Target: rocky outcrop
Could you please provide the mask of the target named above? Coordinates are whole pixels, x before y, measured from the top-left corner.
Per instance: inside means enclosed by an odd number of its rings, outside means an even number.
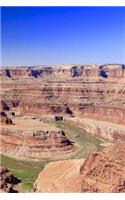
[[[84,192],[125,192],[125,144],[124,142],[120,142],[107,148],[102,151],[88,155],[83,165],[80,170],[80,175],[82,178],[81,191]]]
[[[87,65],[65,66],[61,66],[45,67],[19,68],[10,68],[12,78],[6,77],[3,68],[3,74],[1,77],[2,89],[3,91],[2,96],[2,100],[6,106],[11,109],[19,108],[21,114],[36,114],[40,115],[45,114],[66,114],[68,109],[72,114],[80,116],[86,118],[86,117],[94,119],[108,121],[120,124],[125,124],[125,105],[124,101],[125,95],[125,69],[122,67],[125,65]],[[32,76],[31,73],[35,71],[36,69],[37,71],[36,75]],[[107,78],[103,77],[104,71],[107,75]],[[37,78],[33,77],[37,76]]]
[[[34,187],[35,187],[36,192],[125,192],[125,142],[119,142],[121,141],[117,142],[117,143],[105,148],[104,150],[89,154],[85,159],[85,161],[81,159],[79,160],[70,160],[55,162],[48,164],[45,168],[39,175]]]
[[[70,157],[73,152],[77,150],[77,149],[70,140],[68,140],[65,136],[61,135],[41,136],[20,136],[12,134],[14,133],[9,132],[8,134],[7,132],[5,136],[4,133],[1,137],[1,144],[2,149],[0,149],[0,150],[2,154],[10,156],[17,159],[24,160],[31,160],[38,161],[62,159],[68,157]]]
[[[75,152],[78,150],[78,147],[71,141],[67,138],[64,131],[60,129],[48,124],[43,122],[41,119],[33,118],[34,117],[19,118],[13,117],[15,125],[14,123],[11,127],[6,124],[2,124],[0,128],[1,140],[0,153],[4,154],[17,159],[24,160],[28,160],[41,161],[48,160],[65,159],[69,157]]]
[[[76,118],[66,118],[67,122],[71,124],[76,124],[76,126],[80,127],[87,131],[87,132],[92,134],[99,138],[101,138],[105,140],[107,140],[111,142],[115,142],[120,139],[120,140],[125,141],[125,126],[120,124],[113,123],[105,121],[102,121],[93,119],[78,117],[74,117]]]
[[[5,112],[1,112],[0,114],[0,118],[1,124],[8,124],[8,125],[13,123],[11,118],[9,118]]]
[[[52,192],[125,192],[125,156],[124,158],[125,150],[124,146],[125,136],[125,65],[121,64],[107,65],[69,65],[47,66],[21,67],[3,68],[1,74],[1,90],[0,99],[1,97],[0,110],[2,111],[0,128],[1,134],[1,153],[17,159],[32,161],[39,161],[67,159],[71,158],[74,152],[76,153],[79,147],[65,135],[65,131],[60,129],[58,125],[62,120],[80,127],[96,136],[112,142],[117,143],[101,151],[89,154],[85,160],[67,160],[49,164],[40,174],[36,182],[35,187],[36,191],[45,192],[47,191]],[[57,124],[53,128],[53,121],[47,122],[48,117],[55,119]]]
[[[2,165],[0,165],[0,192],[16,193],[18,192],[18,185],[21,181],[21,180],[11,174],[11,172]]]
[[[113,142],[119,139],[125,140],[125,130],[124,126],[125,122],[125,69],[123,64],[107,64],[105,65],[69,65],[47,66],[21,67],[14,67],[7,69],[2,68],[1,83],[2,88],[0,109],[5,112],[8,113],[14,112],[19,119],[23,116],[42,117],[51,115],[53,116],[63,116],[64,122],[66,120],[76,124],[83,128],[92,134],[102,138]],[[28,131],[23,129],[24,130],[16,130],[18,133],[22,131],[27,135]],[[16,131],[15,129],[7,131],[11,133]],[[32,124],[27,120],[26,118],[27,124]],[[47,132],[51,127],[48,125]],[[80,120],[76,121],[78,117]],[[10,115],[7,116],[11,119]],[[67,146],[68,149],[71,145]],[[50,142],[52,139],[50,136]],[[55,141],[57,141],[56,137]]]
[[[35,181],[34,186],[34,191],[37,192],[79,192],[80,190],[79,185],[79,181],[77,178],[79,175],[80,168],[82,165],[84,161],[84,159],[73,159],[69,160],[66,160],[62,161],[52,162],[48,164],[47,165],[39,175],[37,180]]]

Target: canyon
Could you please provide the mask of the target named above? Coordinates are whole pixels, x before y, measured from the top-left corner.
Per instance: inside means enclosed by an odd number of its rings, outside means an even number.
[[[79,159],[53,162],[47,165],[44,169],[39,175],[34,185],[35,192],[66,192],[66,193],[73,192],[80,192],[78,193],[89,192],[125,192],[125,142],[120,141],[114,144],[109,147],[104,148],[104,150],[96,152],[91,153],[84,159]]]
[[[1,92],[0,90],[1,102],[0,106],[1,114],[1,121],[0,130],[1,138],[0,153],[5,156],[19,160],[24,160],[38,162],[51,161],[40,174],[35,184],[35,190],[39,192],[66,192],[103,192],[107,191],[114,192],[124,192],[124,183],[122,189],[119,189],[119,183],[117,178],[115,185],[109,184],[106,189],[107,180],[112,182],[114,175],[110,174],[106,171],[104,162],[110,164],[109,158],[112,160],[111,170],[116,167],[116,172],[112,171],[115,175],[120,170],[122,174],[116,176],[124,180],[123,174],[124,170],[122,164],[115,164],[116,157],[112,158],[113,150],[107,150],[114,147],[112,145],[116,144],[116,148],[121,152],[119,141],[125,142],[125,65],[121,64],[114,64],[98,65],[58,65],[54,66],[12,67],[2,68],[1,73]],[[54,174],[51,174],[53,170],[55,171],[59,168],[57,179],[63,171],[69,169],[69,173],[61,179],[61,183],[57,184],[53,187],[48,185],[45,179],[47,175],[48,180],[53,180]],[[103,172],[100,171],[103,162],[104,168],[104,179]],[[70,187],[73,180],[79,183]],[[62,183],[68,187],[62,188]],[[97,176],[102,173],[101,179]],[[103,146],[110,146],[105,148],[103,151]],[[118,162],[123,158],[119,157]],[[95,169],[91,168],[91,166],[95,166]],[[86,170],[90,167],[90,171]],[[72,169],[70,173],[70,166]]]
[[[7,155],[17,159],[24,160],[45,161],[43,160],[59,159],[60,157],[65,158],[67,157],[77,149],[77,147],[73,145],[73,142],[67,139],[64,132],[58,128],[52,126],[52,124],[49,128],[49,124],[44,123],[40,118],[40,120],[36,119],[35,120],[30,117],[24,118],[19,117],[21,118],[18,119],[16,118],[13,120],[15,124],[11,125],[2,125],[1,130],[1,146],[0,151],[5,155]],[[27,127],[27,124],[31,125],[29,126],[31,127]]]

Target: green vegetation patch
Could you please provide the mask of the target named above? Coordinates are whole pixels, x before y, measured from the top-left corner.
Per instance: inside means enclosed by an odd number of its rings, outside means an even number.
[[[43,170],[43,169],[47,163],[47,162],[38,163],[36,162],[30,162],[17,160],[4,155],[1,155],[1,162],[6,168],[10,170],[12,174],[22,180],[19,186],[19,192],[27,192],[32,191],[34,183],[38,176],[41,170]]]
[[[33,190],[33,185],[39,174],[43,169],[48,162],[49,161],[38,163],[40,162],[30,162],[17,160],[3,155],[1,156],[1,160],[4,166],[9,169],[12,173],[12,174],[21,179],[21,183],[19,186],[19,192],[28,192]],[[68,123],[64,121],[65,122],[55,122],[55,120],[51,120],[43,118],[45,119],[42,120],[48,124],[48,125],[52,125],[61,129],[65,131],[66,135],[67,138],[73,141],[80,146],[80,148],[78,152],[70,157],[71,158],[82,158],[91,151],[103,148],[100,144],[102,144],[102,140],[99,139],[95,136],[91,135],[91,134],[86,132],[85,130],[75,126],[76,125],[71,125]]]

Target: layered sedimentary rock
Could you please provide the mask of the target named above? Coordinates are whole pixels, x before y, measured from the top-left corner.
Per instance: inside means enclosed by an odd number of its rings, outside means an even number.
[[[58,128],[51,126],[49,128],[49,124],[47,124],[40,120],[32,118],[26,117],[21,119],[22,118],[16,119],[14,121],[14,125],[9,126],[8,124],[2,125],[1,129],[0,130],[1,136],[1,140],[0,151],[2,154],[10,156],[16,158],[16,159],[27,160],[41,161],[46,160],[53,160],[67,158],[75,151],[77,150],[77,148],[73,143],[73,142],[66,138],[64,131],[63,131]]]
[[[18,185],[21,181],[21,180],[11,174],[11,172],[2,165],[0,165],[0,192],[18,193],[16,192],[18,192]]]
[[[125,142],[117,142],[116,144],[109,146],[111,147],[106,147],[104,150],[89,154],[86,158],[85,161],[81,159],[77,160],[78,159],[64,161],[54,162],[47,165],[44,170],[40,173],[38,178],[34,186],[37,193],[38,192],[125,192]]]
[[[75,65],[41,66],[27,67],[3,68],[1,76],[1,102],[0,107],[2,112],[5,112],[11,120],[11,113],[15,113],[16,117],[21,120],[21,117],[26,115],[35,117],[37,118],[43,116],[52,117],[60,115],[70,123],[73,123],[85,129],[92,134],[105,139],[112,141],[119,139],[125,140],[125,65],[112,65],[106,64],[108,65]],[[24,152],[29,148],[34,150],[31,144],[33,140],[35,146],[40,140],[39,148],[43,146],[43,138],[36,139],[38,136],[34,137],[32,134],[25,139],[27,134],[27,130],[12,130],[16,125],[16,123],[12,117],[13,124],[10,129],[10,125],[7,131],[5,127],[2,130],[3,144],[6,153],[10,155],[14,155],[15,144],[12,144],[12,151],[9,153],[7,141],[11,141],[9,137],[12,135],[25,144],[24,139],[28,145],[28,148],[24,146],[20,147],[20,143],[17,149],[17,152]],[[46,140],[48,145],[46,152],[49,152],[49,150],[56,151],[63,149],[63,152],[74,151],[73,145],[69,142],[65,142],[67,138],[62,135],[52,136],[48,135]],[[36,158],[37,151],[31,155],[32,158]],[[29,127],[32,123],[26,119],[25,120]],[[18,132],[26,133],[21,137]],[[50,143],[54,146],[50,148]],[[50,128],[48,124],[48,132]],[[14,137],[13,141],[17,141]],[[5,132],[8,132],[5,137]],[[51,141],[58,141],[54,143]],[[27,152],[31,152],[28,149]]]
[[[29,71],[34,71],[29,69],[23,68],[15,69],[11,69],[12,78],[7,78],[9,77],[4,75],[1,77],[5,80],[2,80],[3,99],[2,103],[6,103],[11,107],[15,107],[19,106],[22,112],[31,112],[35,111],[41,114],[44,108],[44,112],[66,112],[67,104],[74,112],[77,111],[87,116],[99,117],[98,115],[105,117],[104,114],[106,114],[107,120],[111,120],[112,113],[115,114],[112,120],[120,123],[124,122],[124,110],[125,85],[125,73],[123,68],[122,70],[122,65],[106,65],[105,67],[108,72],[107,78],[102,77],[99,73],[99,66],[76,66],[79,70],[82,69],[82,72],[77,75],[72,75],[72,71],[73,67],[53,67],[51,70],[47,68],[50,73],[47,73],[44,68],[37,69],[39,73],[39,71],[43,71],[41,76],[30,76]],[[116,115],[120,112],[120,120]]]
[[[1,115],[1,153],[17,159],[26,160],[42,161],[47,160],[57,160],[70,158],[78,150],[79,146],[69,139],[66,135],[64,130],[59,128],[58,125],[53,127],[53,123],[47,122],[47,119],[51,118],[57,122],[63,120],[76,126],[78,126],[99,137],[115,143],[117,143],[101,151],[89,154],[85,160],[67,160],[49,164],[40,174],[35,185],[35,190],[41,192],[125,192],[125,147],[125,71],[125,65],[116,64],[112,65],[109,64],[105,65],[70,65],[44,66],[5,68],[2,69],[1,78],[1,89],[0,93],[1,101],[0,107]],[[116,140],[120,140],[118,144]]]
[[[125,101],[124,103],[125,95],[125,72],[124,65],[107,65],[103,66],[103,69],[107,75],[106,77],[101,74],[102,66],[88,65],[84,65],[82,66],[57,66],[49,68],[42,67],[34,68],[27,68],[11,69],[10,71],[11,77],[4,74],[5,69],[3,69],[3,74],[1,78],[2,82],[2,106],[9,108],[15,107],[13,108],[19,107],[22,114],[27,113],[31,114],[35,113],[39,114],[48,113],[66,113],[68,107],[74,114],[78,113],[80,116],[87,117],[109,121],[118,123],[123,124],[125,123]],[[36,76],[30,72],[36,71],[37,74],[42,74]]]
[[[84,192],[125,192],[125,142],[120,142],[107,148],[102,151],[95,153],[89,155],[86,159],[83,165],[80,170],[80,174],[82,177],[81,191]]]
[[[93,134],[97,137],[102,138],[111,142],[114,142],[120,139],[123,140],[125,140],[125,128],[124,124],[120,124],[104,121],[99,120],[90,118],[86,118],[76,117],[74,118],[66,118],[68,122],[68,123],[73,124],[71,123],[75,124],[80,127],[84,129],[89,133]]]

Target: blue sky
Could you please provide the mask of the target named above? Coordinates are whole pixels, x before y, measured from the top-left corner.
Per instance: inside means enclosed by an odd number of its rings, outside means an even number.
[[[106,63],[125,63],[125,7],[2,7],[1,15],[2,35],[2,65],[26,65],[49,64],[60,64],[95,63],[99,64]]]

